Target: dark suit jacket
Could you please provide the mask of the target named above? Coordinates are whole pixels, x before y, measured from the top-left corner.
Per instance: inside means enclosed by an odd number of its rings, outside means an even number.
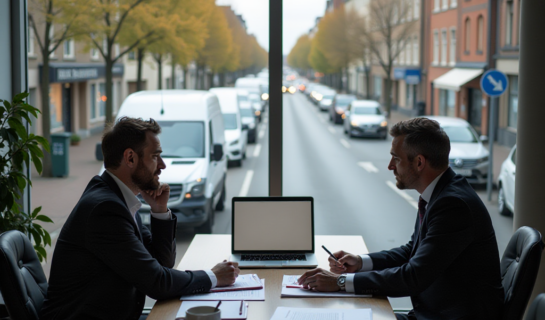
[[[495,234],[488,211],[476,193],[463,177],[455,174],[450,167],[439,180],[434,190],[421,226],[417,215],[414,232],[408,244],[391,250],[370,254],[373,264],[374,271],[357,273],[354,282],[356,292],[362,294],[384,295],[393,297],[410,296],[417,319],[499,319],[504,299],[504,292],[501,283],[499,254]]]
[[[53,257],[47,297],[42,308],[40,319],[138,319],[143,309],[146,295],[156,299],[179,298],[182,294],[205,292],[211,288],[210,279],[204,271],[185,272],[171,269],[175,264],[176,246],[175,240],[176,226],[176,216],[171,220],[161,220],[151,217],[151,231],[141,224],[140,217],[136,214],[137,224],[130,214],[119,187],[110,175],[106,172],[100,176],[95,176],[90,182],[63,227],[57,242]]]

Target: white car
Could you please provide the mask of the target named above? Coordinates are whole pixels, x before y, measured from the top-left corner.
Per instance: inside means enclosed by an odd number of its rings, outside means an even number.
[[[355,100],[350,103],[345,112],[344,133],[349,135],[350,138],[355,137],[376,137],[386,139],[388,135],[388,125],[385,114],[382,112],[380,104],[376,101],[372,100]]]
[[[478,137],[478,135],[468,122],[459,118],[439,116],[424,116],[427,118],[438,122],[450,139],[451,148],[449,156],[449,163],[451,168],[457,173],[465,177],[470,184],[485,184],[487,180],[489,161],[489,151],[483,146],[482,142],[487,140],[485,136]]]
[[[498,205],[500,214],[506,216],[510,216],[514,213],[515,190],[516,159],[516,144],[510,152],[509,156],[507,158],[502,164],[500,172],[498,186],[499,190],[498,197]]]

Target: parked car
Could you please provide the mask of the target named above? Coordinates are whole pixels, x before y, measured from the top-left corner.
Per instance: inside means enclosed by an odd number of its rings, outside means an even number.
[[[258,119],[255,114],[255,110],[252,106],[250,102],[242,102],[238,105],[240,106],[241,118],[242,125],[246,125],[248,128],[247,134],[248,138],[248,143],[256,143],[256,135],[257,129]]]
[[[252,107],[254,110],[255,115],[259,122],[262,120],[263,110],[263,106],[262,101],[260,97],[257,93],[249,93],[249,102],[251,103]]]
[[[242,124],[241,115],[238,99],[237,88],[213,88],[209,91],[217,95],[224,120],[225,130],[226,152],[227,158],[230,163],[236,166],[242,166],[242,160],[246,158],[248,127]]]
[[[314,87],[313,86],[313,90],[310,96],[311,100],[314,104],[319,105],[320,101],[323,99],[325,94],[329,94],[330,92],[334,90],[327,86],[320,84]]]
[[[117,119],[126,116],[146,119],[154,118],[162,128],[160,136],[162,151],[161,155],[167,167],[162,171],[160,180],[171,185],[168,206],[177,218],[178,224],[188,227],[195,227],[197,233],[211,233],[214,222],[214,211],[223,211],[226,198],[225,184],[227,169],[227,165],[223,150],[225,149],[224,122],[217,97],[209,92],[192,90],[164,90],[160,91],[142,91],[131,94],[124,101],[117,115]],[[150,225],[150,207],[141,196],[137,196],[143,204],[139,212],[143,224]]]
[[[472,184],[482,184],[486,183],[487,179],[489,160],[489,151],[483,146],[482,142],[487,140],[485,136],[479,137],[471,125],[466,121],[460,118],[437,116],[427,116],[426,118],[438,121],[441,126],[450,139],[451,147],[449,158],[450,167],[457,173],[465,177]]]
[[[514,210],[515,194],[515,185],[516,163],[516,144],[510,152],[509,156],[507,158],[502,164],[498,181],[498,186],[499,190],[498,197],[498,205],[500,214],[505,216],[509,216],[513,215]]]
[[[385,114],[382,112],[380,104],[376,101],[372,100],[354,100],[347,108],[345,112],[346,117],[344,123],[344,132],[350,136],[348,137],[378,137],[386,140],[388,133],[388,125]]]
[[[330,110],[330,121],[331,121],[337,124],[342,124],[345,116],[345,112],[348,107],[353,101],[357,100],[357,96],[350,94],[337,94],[329,110]]]

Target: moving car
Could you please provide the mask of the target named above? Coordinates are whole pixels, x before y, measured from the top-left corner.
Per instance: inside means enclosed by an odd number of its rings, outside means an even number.
[[[516,163],[516,144],[510,152],[508,157],[502,164],[498,181],[498,186],[499,190],[498,197],[498,205],[500,214],[505,216],[509,216],[513,215],[514,210],[515,194],[515,185]]]
[[[225,149],[224,122],[217,96],[206,91],[188,90],[161,90],[157,91],[142,91],[131,94],[124,101],[117,115],[117,119],[125,116],[145,119],[154,118],[162,128],[160,136],[162,151],[161,155],[167,167],[161,172],[160,181],[169,184],[171,188],[168,206],[177,218],[178,224],[189,227],[195,227],[197,233],[211,233],[214,222],[214,212],[223,210],[226,197],[225,183],[227,170],[227,163],[223,150]],[[139,196],[142,206],[139,212],[143,224],[150,224],[150,206]]]
[[[344,127],[344,133],[348,134],[351,137],[378,137],[386,140],[388,133],[388,125],[385,114],[382,112],[380,104],[376,101],[372,100],[354,100],[347,108],[345,112]]]
[[[332,106],[336,96],[336,91],[332,90],[323,90],[325,91],[321,91],[321,98],[318,102],[318,106],[321,112],[322,111],[328,111],[331,107]]]
[[[255,115],[255,110],[249,102],[242,102],[239,104],[241,115],[241,120],[243,127],[245,124],[248,128],[247,132],[248,138],[248,143],[256,143],[256,136],[258,119]]]
[[[457,173],[465,177],[472,184],[485,184],[487,180],[488,167],[489,163],[489,151],[483,146],[482,141],[487,141],[485,136],[479,137],[471,125],[466,121],[460,118],[437,116],[425,116],[427,118],[438,121],[445,132],[449,137],[451,145],[451,150],[449,156],[450,167]]]
[[[226,153],[228,161],[236,166],[242,166],[242,160],[246,158],[247,140],[248,127],[242,124],[241,115],[238,99],[237,89],[233,88],[213,88],[209,91],[217,95],[224,120],[226,148]]]
[[[350,94],[337,94],[330,108],[330,121],[331,121],[337,124],[342,124],[345,116],[345,112],[348,107],[353,101],[357,100],[357,96]]]

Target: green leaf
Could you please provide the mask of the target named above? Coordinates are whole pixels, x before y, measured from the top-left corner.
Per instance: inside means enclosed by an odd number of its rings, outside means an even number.
[[[28,115],[26,114],[28,113],[21,113],[20,115],[27,121],[29,125],[32,125],[32,121]]]
[[[41,246],[34,246],[34,248],[36,251],[40,260],[41,262],[42,260],[47,258],[47,254],[45,248]]]
[[[38,215],[35,219],[40,221],[50,223],[54,223],[50,218],[44,215]]]
[[[25,151],[21,151],[14,153],[12,156],[12,163],[15,169],[20,170],[23,168],[23,163],[24,159],[23,152]]]
[[[49,142],[44,137],[40,136],[33,136],[34,140],[35,140],[42,145],[47,152],[50,152]]]
[[[42,206],[38,206],[40,207],[35,208],[32,212],[30,216],[32,217],[30,218],[36,218],[38,215],[42,208]]]
[[[30,95],[29,94],[28,92],[23,92],[18,94],[13,98],[13,101],[21,101]]]
[[[7,110],[8,111],[12,110],[11,109],[11,104],[6,100],[4,100],[3,103]]]
[[[28,138],[28,135],[26,130],[22,123],[21,123],[19,119],[15,118],[10,118],[8,119],[8,123],[12,129],[13,128],[14,128],[18,135],[20,137],[25,139]]]
[[[26,181],[25,180],[21,175],[17,175],[16,177],[19,190],[21,190],[21,191],[25,189],[26,185]]]
[[[32,160],[36,169],[39,174],[43,173],[42,172],[43,167],[40,158],[39,158],[33,154],[31,154]]]
[[[44,155],[41,149],[35,146],[36,145],[29,144],[28,146],[29,152],[30,150],[31,155],[34,155],[40,158],[43,158],[44,156]]]
[[[35,229],[31,229],[30,232],[31,233],[33,238],[34,238],[34,243],[35,241],[36,246],[40,246],[42,241],[42,237],[40,233]]]

